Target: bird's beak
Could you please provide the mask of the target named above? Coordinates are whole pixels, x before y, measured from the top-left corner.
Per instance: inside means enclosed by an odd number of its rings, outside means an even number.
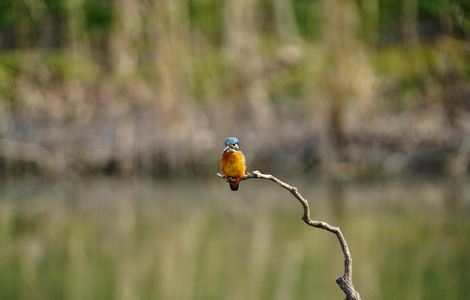
[[[223,152],[227,152],[225,151],[230,152],[235,152],[235,150],[229,146],[226,146],[223,151]]]

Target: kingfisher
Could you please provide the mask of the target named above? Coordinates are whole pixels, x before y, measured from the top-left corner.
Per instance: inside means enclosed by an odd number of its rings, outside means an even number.
[[[245,159],[244,155],[240,149],[240,143],[238,137],[228,137],[225,141],[225,147],[223,151],[222,155],[220,159],[220,168],[222,172],[228,180],[232,191],[237,191],[239,186],[240,179],[245,175],[246,168]]]

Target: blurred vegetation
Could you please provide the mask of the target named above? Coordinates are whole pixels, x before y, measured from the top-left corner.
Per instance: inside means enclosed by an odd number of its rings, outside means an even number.
[[[230,193],[227,186],[217,181],[162,181],[98,179],[93,180],[50,182],[26,180],[4,184],[0,193],[0,299],[7,299],[242,299],[339,299],[343,296],[334,281],[342,272],[342,256],[334,236],[305,226],[300,219],[301,209],[287,193],[258,182],[244,182],[239,193]],[[469,299],[470,259],[468,252],[470,248],[469,187],[448,182],[419,183],[415,181],[378,183],[365,186],[340,182],[332,185],[319,182],[294,180],[305,195],[313,195],[311,207],[315,215],[342,226],[354,259],[354,282],[364,299],[444,299]]]
[[[69,171],[81,173],[146,173],[163,176],[174,173],[213,174],[224,137],[232,133],[240,137],[253,165],[294,170],[309,171],[319,167],[328,172],[346,174],[371,170],[384,173],[411,172],[464,174],[470,170],[470,31],[469,2],[464,0],[412,0],[408,1],[374,0],[343,1],[271,0],[218,1],[214,0],[35,0],[1,0],[0,5],[0,172],[6,174],[26,171],[59,174]]]
[[[299,188],[309,199],[314,194],[313,215],[341,226],[349,241],[354,261],[354,282],[364,299],[469,299],[470,264],[468,180],[462,177],[470,172],[470,9],[469,0],[222,0],[0,0],[0,245],[0,299],[305,299],[309,294],[323,300],[343,297],[333,280],[340,274],[342,260],[335,240],[325,233],[313,231],[300,223],[298,208],[275,189],[264,190],[261,184],[244,183],[239,194],[229,193],[227,185],[194,179],[195,175],[214,175],[225,136],[238,135],[250,168],[286,176],[320,171],[331,176],[318,186],[308,173]],[[87,177],[75,181],[73,174],[88,175],[97,173],[130,175],[141,174],[158,176],[185,175],[192,179],[154,181]],[[14,175],[27,173],[65,177],[60,184],[24,178],[15,183]],[[415,183],[413,175],[457,175],[448,182]],[[398,174],[405,179],[396,186],[393,180],[384,185],[377,177]],[[369,180],[367,186],[347,183],[353,177]]]

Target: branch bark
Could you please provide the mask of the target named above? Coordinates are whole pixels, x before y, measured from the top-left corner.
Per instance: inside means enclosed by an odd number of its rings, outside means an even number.
[[[352,258],[345,238],[339,227],[332,226],[326,222],[311,219],[308,201],[298,192],[297,188],[288,184],[269,174],[264,174],[258,171],[251,172],[247,172],[240,180],[257,179],[265,179],[273,182],[290,192],[300,203],[303,209],[303,213],[302,220],[309,226],[325,230],[335,234],[338,240],[344,256],[344,274],[335,281],[339,287],[344,293],[346,297],[345,300],[361,300],[360,295],[355,289],[352,282]],[[218,177],[228,182],[230,179],[217,172]]]

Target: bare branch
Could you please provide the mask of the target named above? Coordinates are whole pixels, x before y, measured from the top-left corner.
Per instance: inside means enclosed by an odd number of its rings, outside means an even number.
[[[334,226],[322,221],[312,220],[310,216],[310,211],[308,201],[298,192],[297,188],[286,183],[269,174],[264,174],[258,171],[251,172],[247,172],[246,175],[241,178],[241,180],[254,179],[265,179],[273,182],[287,190],[299,201],[303,208],[303,214],[302,219],[307,225],[328,231],[336,235],[342,250],[344,257],[344,274],[336,280],[336,282],[346,296],[345,300],[361,300],[359,293],[354,288],[352,281],[352,259],[346,240],[339,227]],[[228,182],[230,179],[218,173],[217,174],[218,177]]]

